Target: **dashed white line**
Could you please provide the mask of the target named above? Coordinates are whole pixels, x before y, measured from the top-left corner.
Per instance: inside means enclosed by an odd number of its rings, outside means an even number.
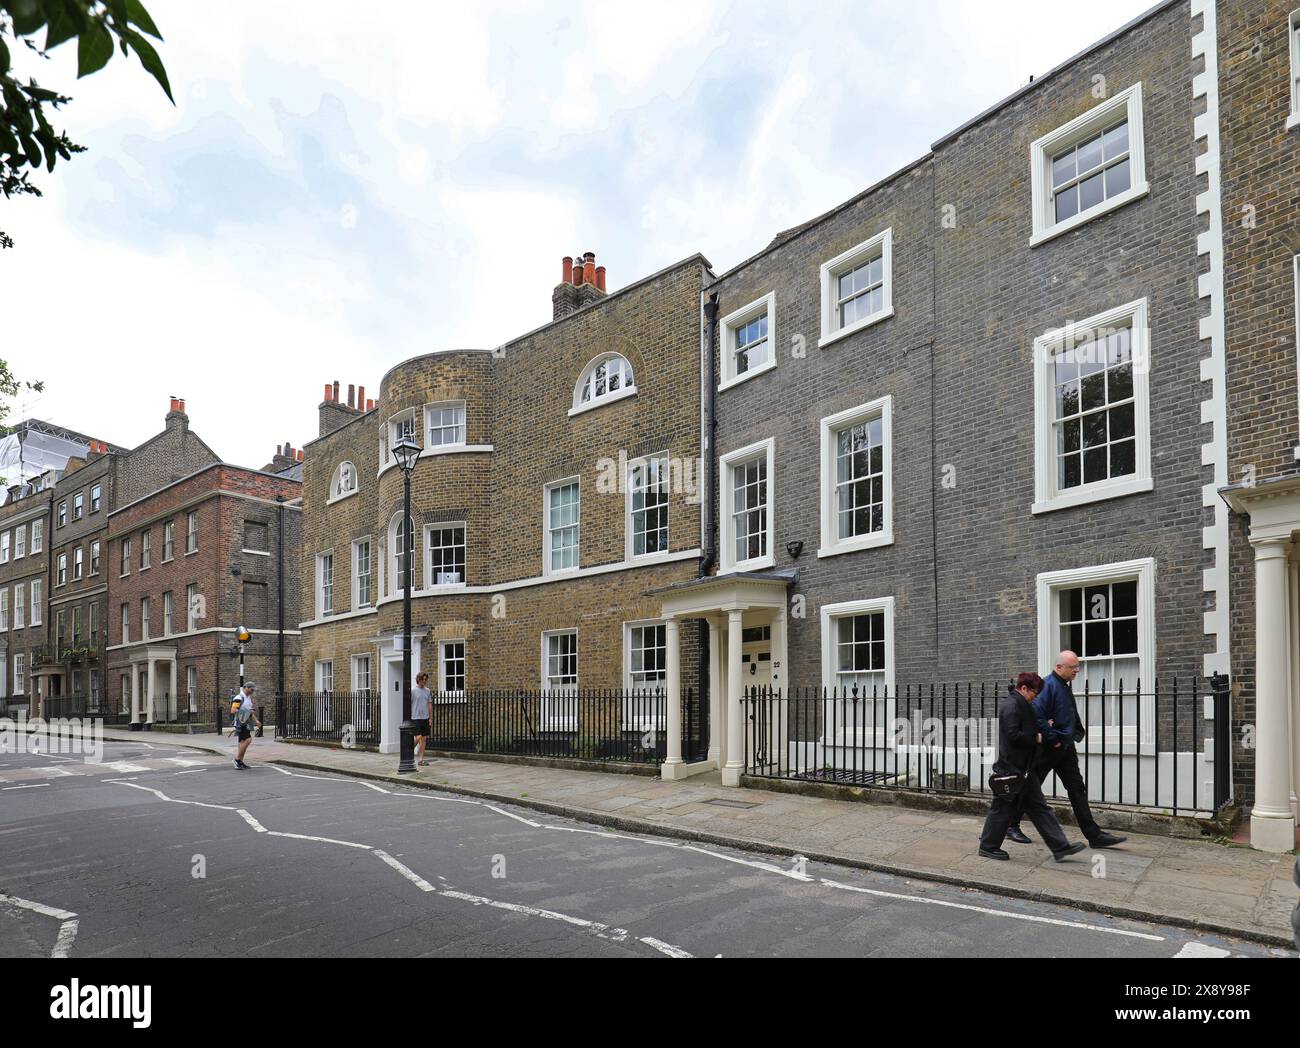
[[[1144,933],[1028,914],[1023,914],[975,905],[860,887],[822,878],[820,883],[832,888],[849,892],[969,911],[995,916],[1057,926],[1142,939],[1157,942],[1164,942],[1166,937]]]
[[[682,958],[689,959],[694,956],[686,951],[680,948],[650,937],[641,937],[639,941],[668,956],[674,958]]]
[[[373,853],[385,863],[397,871],[404,877],[419,888],[422,892],[436,893],[438,889],[392,856],[381,850],[375,849]]]
[[[248,812],[242,808],[236,810],[246,823],[252,827],[257,833],[265,833],[269,831],[255,818]]]
[[[282,837],[327,844],[332,844],[364,850],[373,850],[372,846],[365,844],[323,837],[305,835],[280,831],[266,831],[271,836]]]
[[[50,786],[50,783],[37,783],[31,784],[4,787],[0,788],[0,791],[4,791],[21,790],[44,787]]]
[[[55,945],[51,954],[51,958],[67,958],[75,941],[80,922],[75,919],[65,920],[61,926]]]
[[[1227,957],[1232,954],[1229,950],[1211,946],[1200,942],[1188,941],[1173,957],[1178,958],[1218,958]]]

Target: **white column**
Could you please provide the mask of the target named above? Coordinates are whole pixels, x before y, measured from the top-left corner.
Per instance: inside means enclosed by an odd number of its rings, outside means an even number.
[[[709,709],[710,741],[708,757],[716,766],[720,766],[723,739],[725,730],[724,707],[722,695],[723,635],[718,623],[711,618],[708,620],[709,642]]]
[[[131,683],[131,718],[133,723],[139,720],[141,709],[139,686],[139,682],[138,665],[134,663],[129,663],[128,667]]]
[[[155,684],[154,659],[147,659],[146,684],[146,693],[145,697],[147,713],[146,722],[152,723],[155,717],[154,698]]]
[[[1297,817],[1297,790],[1300,786],[1300,750],[1296,747],[1300,736],[1300,720],[1297,716],[1297,705],[1300,700],[1300,653],[1297,649],[1297,641],[1300,618],[1297,602],[1300,598],[1300,544],[1293,542],[1288,547],[1289,558],[1288,563],[1287,648],[1289,671],[1288,714],[1291,757],[1290,768],[1290,805],[1293,818]]]
[[[784,771],[788,764],[788,747],[786,741],[786,724],[785,715],[789,684],[788,667],[787,615],[784,608],[774,616],[771,628],[772,660],[772,683],[773,693],[768,714],[768,738],[766,742],[769,758],[775,758],[776,767]]]
[[[661,777],[666,780],[676,779],[684,764],[682,757],[682,726],[679,623],[674,617],[665,620],[666,696],[666,759],[661,770]]]
[[[742,666],[743,632],[743,610],[730,610],[728,616],[727,689],[727,733],[724,766],[722,770],[723,786],[739,786],[744,767],[743,716],[741,701],[743,685]]]
[[[1252,540],[1256,555],[1256,642],[1255,805],[1251,814],[1251,847],[1273,853],[1288,853],[1294,848],[1295,819],[1290,806],[1291,750],[1288,705],[1290,687],[1287,648],[1289,643],[1287,606],[1289,585],[1287,563],[1288,538]]]

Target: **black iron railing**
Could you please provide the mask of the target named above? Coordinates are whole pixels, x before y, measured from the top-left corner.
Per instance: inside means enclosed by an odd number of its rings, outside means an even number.
[[[656,765],[667,758],[667,698],[665,689],[575,689],[555,690],[499,689],[433,693],[427,730],[428,750]],[[379,693],[294,693],[285,697],[287,736],[364,747],[378,746],[382,727]],[[708,745],[706,718],[702,716],[695,688],[682,688],[682,750],[685,761],[702,760]],[[391,709],[393,738],[401,714]]]
[[[743,700],[746,774],[753,776],[905,790],[985,795],[998,747],[998,703],[1006,693],[1006,683],[903,685],[896,688],[842,688],[748,689]],[[1231,790],[1228,749],[1229,698],[1226,678],[1157,681],[1148,688],[1079,688],[1074,695],[1088,735],[1076,747],[1092,801],[1110,805],[1150,807],[1175,813],[1212,812],[1226,804]],[[1049,775],[1044,790],[1051,797],[1064,798],[1065,790]]]

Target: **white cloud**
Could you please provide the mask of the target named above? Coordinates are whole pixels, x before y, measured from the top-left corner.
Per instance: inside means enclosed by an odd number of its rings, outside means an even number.
[[[594,248],[617,287],[698,249],[724,269],[764,246],[776,231],[810,218],[920,155],[934,139],[1145,9],[1150,0],[1005,1],[990,19],[986,2],[825,0],[814,9],[765,0],[670,0],[653,5],[559,5],[543,0],[358,5],[332,0],[305,5],[242,0],[198,7],[187,0],[150,0],[177,100],[174,109],[134,60],[117,56],[101,74],[78,83],[73,51],[63,47],[40,75],[76,98],[60,122],[93,150],[39,179],[48,197],[8,204],[2,223],[20,245],[1,257],[6,357],[21,374],[47,378],[50,391],[28,409],[123,444],[136,443],[160,427],[168,395],[186,396],[195,428],[231,460],[260,466],[279,442],[304,443],[315,434],[315,407],[326,380],[364,383],[375,395],[382,372],[405,357],[445,346],[498,344],[547,320],[561,255]]]

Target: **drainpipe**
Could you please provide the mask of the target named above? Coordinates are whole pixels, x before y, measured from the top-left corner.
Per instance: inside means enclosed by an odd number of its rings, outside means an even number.
[[[716,503],[716,456],[715,452],[717,379],[714,347],[719,309],[719,294],[711,293],[703,308],[706,321],[705,347],[706,365],[706,399],[707,409],[705,435],[705,488],[702,510],[705,523],[705,553],[700,568],[700,577],[706,577],[716,565],[717,555],[717,529],[714,514]]]
[[[707,409],[704,448],[705,460],[705,480],[702,507],[702,518],[705,522],[705,551],[699,570],[700,577],[707,577],[715,566],[717,558],[716,522],[713,517],[717,503],[716,486],[716,456],[715,451],[717,382],[714,346],[719,307],[719,294],[711,293],[703,308],[706,321],[705,345],[706,373],[706,399]],[[711,700],[708,693],[710,677],[710,633],[706,624],[700,632],[698,649],[699,653],[697,676],[701,723],[706,723]],[[706,756],[711,741],[703,736],[700,741]],[[718,727],[708,724],[709,735]]]

